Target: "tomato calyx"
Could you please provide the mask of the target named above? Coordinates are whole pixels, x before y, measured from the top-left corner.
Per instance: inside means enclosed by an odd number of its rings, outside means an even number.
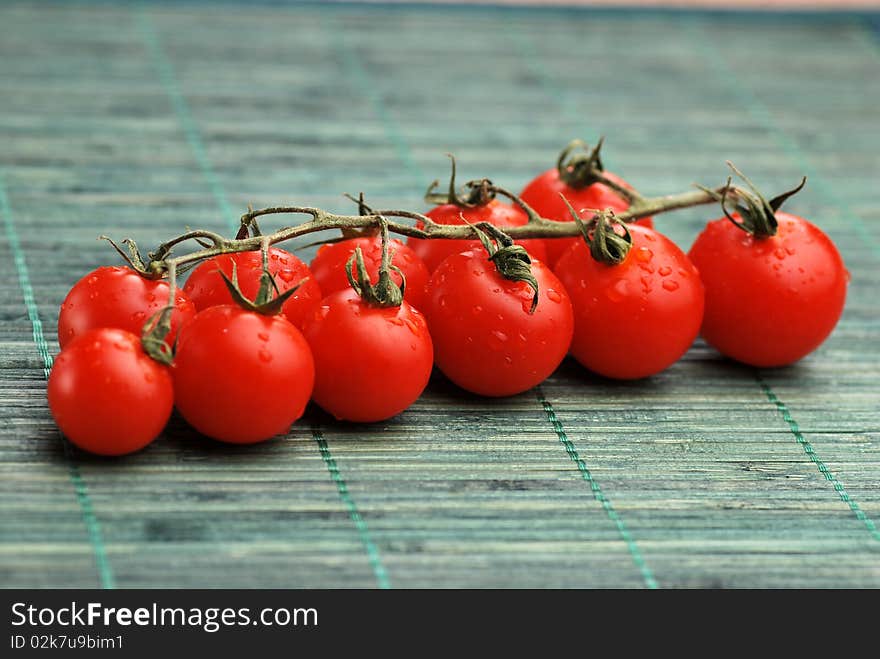
[[[345,266],[348,280],[352,288],[364,302],[372,306],[381,307],[399,307],[403,302],[406,285],[406,278],[401,269],[391,263],[392,252],[390,248],[389,235],[387,220],[380,216],[379,224],[382,246],[382,256],[376,284],[372,283],[365,264],[361,248],[357,247],[348,259]],[[401,279],[401,283],[398,287],[391,277],[391,272],[397,273]],[[351,270],[356,269],[356,276]]]
[[[488,254],[488,260],[494,264],[498,273],[504,278],[515,282],[522,281],[527,283],[534,292],[529,312],[531,314],[535,313],[539,300],[539,284],[531,270],[531,259],[525,248],[514,243],[513,239],[497,227],[487,222],[482,222],[476,225],[471,225],[474,232]]]
[[[604,168],[600,154],[604,141],[604,137],[600,137],[595,147],[591,148],[583,140],[577,139],[570,142],[561,152],[557,161],[557,168],[560,178],[565,184],[574,189],[581,189],[602,181],[602,175]],[[586,151],[583,153],[573,153],[579,149]]]
[[[471,180],[464,184],[460,190],[456,190],[456,160],[452,154],[446,153],[451,161],[451,173],[447,192],[434,192],[441,185],[439,180],[432,181],[424,196],[425,203],[436,205],[450,204],[462,208],[474,208],[487,205],[496,198],[496,191],[491,181],[487,178]]]
[[[632,246],[632,235],[626,223],[618,218],[612,209],[596,212],[589,222],[585,223],[579,214],[571,205],[564,195],[560,194],[568,208],[584,239],[590,250],[590,254],[594,260],[610,265],[618,265],[624,261]],[[620,227],[623,231],[623,235],[617,232],[614,227]]]
[[[268,242],[264,239],[261,249],[262,257],[262,269],[258,291],[254,300],[250,300],[241,290],[238,283],[236,262],[232,261],[232,278],[228,277],[222,269],[218,271],[227,287],[235,303],[244,309],[264,315],[270,316],[279,314],[285,302],[294,295],[306,280],[305,278],[296,285],[282,293],[277,286],[274,275],[269,271],[268,262]]]
[[[150,257],[148,263],[144,260],[135,241],[129,238],[122,239],[122,243],[127,247],[127,254],[111,237],[102,234],[98,239],[107,241],[123,259],[129,267],[142,277],[149,280],[157,280],[162,279],[165,275],[165,270],[160,263],[155,260],[152,254],[147,255]]]
[[[724,216],[738,228],[758,239],[765,239],[776,234],[778,227],[778,222],[775,214],[786,200],[802,190],[806,183],[805,175],[797,186],[774,197],[768,201],[754,184],[728,160],[727,164],[746,184],[748,189],[732,185],[730,176],[720,194],[700,186],[699,187],[713,195],[720,203]],[[728,204],[732,204],[734,213],[730,212]]]

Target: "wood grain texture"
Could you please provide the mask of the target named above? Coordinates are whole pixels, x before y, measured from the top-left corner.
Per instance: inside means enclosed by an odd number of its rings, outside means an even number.
[[[876,195],[880,48],[867,23],[854,14],[826,20],[669,15],[410,7],[272,7],[10,2],[0,6],[0,207],[4,228],[0,242],[0,585],[27,587],[646,587],[880,587],[880,451],[877,289],[880,285],[880,204]],[[555,427],[535,391],[501,401],[472,398],[436,375],[424,397],[397,419],[371,426],[337,424],[315,409],[284,438],[257,447],[231,448],[199,438],[175,416],[164,435],[143,453],[117,460],[96,459],[66,448],[46,409],[44,362],[35,342],[35,318],[54,355],[58,305],[77,277],[116,258],[95,236],[104,233],[152,245],[188,224],[226,231],[244,206],[296,202],[348,210],[339,193],[364,191],[376,205],[422,208],[420,196],[429,180],[447,175],[446,150],[457,153],[463,177],[489,176],[514,190],[553,161],[560,146],[573,136],[607,136],[608,164],[651,194],[722,181],[729,158],[769,190],[782,189],[807,173],[809,185],[790,210],[814,218],[837,242],[852,274],[847,310],[831,340],[795,367],[758,373],[725,361],[700,342],[670,370],[640,383],[602,381],[569,361],[540,390],[559,422]],[[657,225],[685,247],[708,217],[704,208],[661,218]]]

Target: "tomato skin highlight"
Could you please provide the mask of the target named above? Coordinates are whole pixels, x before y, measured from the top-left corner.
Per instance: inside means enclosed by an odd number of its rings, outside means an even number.
[[[258,292],[262,270],[262,257],[260,251],[250,251],[214,257],[205,261],[192,271],[185,285],[184,289],[199,312],[214,306],[235,304],[218,270],[231,279],[234,262],[240,291],[249,299],[254,300]],[[308,267],[298,257],[280,248],[271,247],[268,254],[269,272],[274,275],[278,289],[282,293],[296,286],[305,280],[295,294],[283,304],[282,313],[297,328],[301,327],[303,320],[317,308],[322,297],[320,288]]]
[[[839,252],[828,236],[817,227],[801,217],[777,211],[777,234],[761,240],[737,228],[726,217],[709,222],[691,247],[690,256],[699,269],[706,288],[706,312],[701,333],[707,342],[729,358],[758,367],[778,367],[798,361],[821,345],[833,330],[843,311],[849,277]]]
[[[529,284],[507,280],[500,275],[481,247],[449,256],[434,273],[429,284],[430,297],[425,311],[435,346],[435,363],[446,376],[461,388],[480,395],[497,397],[514,395],[532,388],[547,378],[558,366],[567,353],[573,332],[573,316],[568,294],[555,275],[539,261],[532,262],[532,272],[539,284],[540,298],[534,314],[529,314],[533,293]]]
[[[99,267],[83,277],[70,290],[61,305],[58,322],[58,336],[60,347],[64,350],[73,340],[92,329],[107,328],[123,329],[139,336],[148,319],[165,307],[169,297],[169,286],[167,281],[146,279],[130,268],[123,266]],[[196,315],[196,307],[183,291],[177,291],[171,321],[171,331],[166,339],[168,346],[172,345],[178,330]]]
[[[311,351],[301,333],[281,315],[266,316],[231,305],[222,305],[205,309],[181,331],[172,370],[177,408],[186,421],[204,435],[224,442],[246,444],[259,442],[288,431],[292,423],[301,417],[312,392],[315,372]]]
[[[433,208],[425,214],[438,224],[459,226],[465,224],[461,218],[462,214],[468,223],[488,222],[497,227],[512,227],[525,225],[528,221],[527,215],[518,207],[501,202],[496,199],[485,205],[472,208],[462,208],[453,204],[444,204]],[[409,238],[407,244],[423,261],[432,274],[448,256],[472,249],[481,247],[479,240],[441,239],[427,239]],[[517,240],[534,259],[546,261],[545,241],[538,239]],[[416,223],[417,228],[423,228],[422,223]]]
[[[408,408],[421,395],[429,380],[433,363],[433,345],[424,316],[405,300],[400,307],[378,307],[367,304],[351,289],[334,292],[324,299],[320,308],[305,325],[304,334],[313,352],[317,372],[313,399],[318,405],[338,419],[357,422],[373,422],[388,419]]]
[[[381,263],[382,251],[381,237],[377,235],[354,238],[321,246],[310,264],[310,268],[325,298],[332,293],[350,288],[350,284],[345,271],[345,265],[357,247],[361,247],[365,265],[371,281],[376,281]],[[409,246],[398,240],[392,239],[389,246],[392,251],[392,265],[400,268],[406,279],[405,300],[417,308],[422,308],[427,292],[428,268]],[[391,279],[399,286],[401,282],[400,274],[391,271]],[[351,272],[357,273],[353,263]]]
[[[570,247],[559,260],[555,271],[571,296],[575,320],[575,328],[571,348],[571,355],[590,371],[615,379],[638,379],[660,372],[678,360],[689,348],[699,332],[704,310],[704,292],[698,271],[684,253],[666,237],[646,227],[630,224],[629,229],[633,239],[632,247],[621,265],[607,265],[592,258],[589,248],[583,240]]]
[[[77,447],[91,453],[107,456],[118,456],[138,451],[150,443],[159,435],[169,419],[173,406],[172,379],[168,368],[150,358],[142,349],[139,337],[124,330],[113,328],[98,328],[86,332],[74,339],[56,359],[49,377],[47,393],[50,410],[60,430]]]
[[[598,183],[582,188],[572,188],[561,180],[558,169],[552,168],[537,176],[522,190],[520,197],[540,215],[547,219],[562,222],[574,222],[570,212],[560,194],[564,194],[566,198],[579,213],[583,209],[605,210],[609,208],[616,212],[621,212],[628,209],[629,203],[606,185]],[[553,268],[566,250],[575,243],[582,240],[578,237],[544,240],[546,252],[546,262]],[[628,183],[618,176],[609,172],[603,172],[606,177],[623,186],[630,187]],[[632,223],[653,228],[653,218],[647,216]],[[580,214],[587,220],[592,215],[586,211]]]

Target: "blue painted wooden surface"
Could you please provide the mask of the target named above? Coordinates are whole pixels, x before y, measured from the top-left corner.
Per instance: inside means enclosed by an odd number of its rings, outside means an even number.
[[[7,586],[532,587],[880,586],[878,379],[878,122],[880,49],[870,15],[777,16],[313,5],[41,3],[12,2],[0,6],[0,453],[0,584]],[[606,134],[608,164],[651,195],[722,181],[730,158],[768,190],[780,190],[807,173],[810,184],[789,208],[821,224],[839,245],[853,276],[846,313],[835,334],[817,353],[794,367],[759,373],[727,362],[699,341],[680,363],[646,382],[608,383],[567,362],[541,389],[502,401],[473,398],[436,377],[425,396],[401,417],[375,426],[340,425],[314,410],[282,439],[257,447],[231,449],[197,437],[177,418],[149,450],[122,460],[94,459],[65,446],[45,408],[45,375],[54,354],[58,304],[81,274],[117,258],[95,236],[104,233],[152,245],[189,225],[228,231],[247,204],[299,203],[350,210],[340,193],[364,191],[376,206],[420,209],[426,183],[447,174],[446,150],[457,153],[463,177],[488,176],[514,190],[553,161],[560,146],[576,135],[591,140]],[[713,210],[693,209],[658,219],[658,226],[686,248]]]

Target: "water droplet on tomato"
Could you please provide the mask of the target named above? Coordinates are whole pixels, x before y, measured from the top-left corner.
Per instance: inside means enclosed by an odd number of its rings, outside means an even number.
[[[644,293],[650,293],[652,289],[651,284],[651,278],[647,276],[642,276],[640,279],[642,287]],[[667,279],[663,281],[668,281]]]
[[[472,314],[476,316],[480,314],[483,310],[483,308],[479,305],[474,305],[472,308]]]
[[[271,362],[273,358],[272,354],[266,349],[262,349],[258,351],[258,357],[262,362],[267,363]]]
[[[672,272],[672,268],[668,266],[661,266],[658,270],[659,275],[664,276],[664,277],[668,275]]]
[[[403,320],[397,317],[390,317],[386,320],[391,324],[397,326],[403,326],[404,324]]]
[[[151,292],[146,297],[147,301],[149,302],[153,302],[156,300],[156,296],[155,294]]]
[[[678,290],[680,284],[676,281],[667,279],[662,281],[662,287],[666,290],[671,292]]]
[[[153,373],[149,371],[145,371],[143,375],[144,375],[144,379],[147,383],[151,383],[155,381],[155,377]]]
[[[441,309],[446,307],[448,302],[448,300],[447,296],[443,295],[441,295],[438,301],[439,306]]]
[[[781,260],[785,259],[786,255],[786,251],[783,248],[779,247],[774,250],[773,254],[777,259]]]
[[[654,272],[654,267],[651,265],[647,263],[639,263],[638,265],[640,269],[650,274]]]
[[[265,332],[259,332],[257,335],[258,338],[264,342],[269,340],[269,334]]]
[[[98,281],[98,277],[93,275],[88,278],[87,282],[89,285],[93,285],[97,283]]]
[[[584,289],[586,289],[588,285],[587,281],[584,279],[580,279],[579,282],[580,287]]]
[[[605,294],[608,299],[613,302],[618,302],[627,296],[629,287],[628,281],[624,279],[618,279],[614,284],[605,290]]]
[[[678,269],[678,273],[681,277],[686,278],[690,277],[690,272],[682,268]]]
[[[488,341],[489,347],[493,350],[501,350],[508,339],[507,335],[503,332],[499,330],[493,330],[488,337]]]
[[[290,270],[284,269],[285,270],[280,270],[277,274],[278,277],[285,282],[288,283],[292,282],[296,276],[294,272]]]
[[[495,293],[497,294],[501,292],[501,289],[497,287],[495,288],[493,288],[493,293]]]
[[[512,357],[508,356],[504,356],[504,361],[506,366],[511,366],[513,365],[513,361]]]
[[[548,298],[552,301],[559,304],[562,300],[562,296],[558,292],[553,289],[548,289],[546,294]]]
[[[527,341],[527,337],[522,333],[518,333],[518,337],[517,338],[524,343],[528,342]]]
[[[146,318],[145,312],[141,311],[136,312],[132,313],[131,318],[133,322],[145,322]]]
[[[639,247],[635,253],[635,259],[642,263],[646,263],[650,262],[653,256],[653,252],[649,248],[643,247]]]
[[[655,240],[656,240],[654,235],[650,233],[647,233],[643,235],[644,239],[650,242],[655,242]]]
[[[419,327],[417,323],[411,319],[409,317],[403,321],[412,334],[417,335],[419,334]]]
[[[796,252],[795,248],[791,247],[785,247],[785,251],[786,251],[788,255],[794,255]]]

